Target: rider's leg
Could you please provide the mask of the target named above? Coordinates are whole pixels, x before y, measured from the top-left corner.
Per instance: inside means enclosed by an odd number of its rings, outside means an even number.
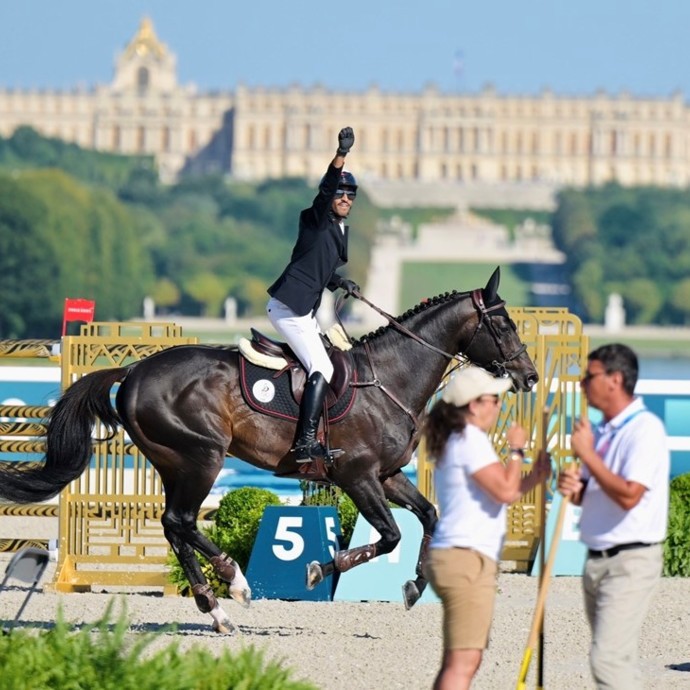
[[[329,359],[322,341],[318,324],[313,315],[298,316],[284,304],[274,298],[267,305],[267,313],[274,327],[286,340],[307,371],[308,377],[300,407],[299,419],[297,429],[297,441],[295,445],[296,458],[298,462],[307,462],[314,458],[326,456],[326,449],[317,440],[316,436],[325,398],[333,372],[333,366]]]
[[[317,439],[318,426],[328,388],[328,383],[322,374],[317,371],[312,374],[306,383],[301,403],[297,431],[297,440],[294,448],[297,462],[307,462],[316,458],[325,458],[327,454],[325,448]]]

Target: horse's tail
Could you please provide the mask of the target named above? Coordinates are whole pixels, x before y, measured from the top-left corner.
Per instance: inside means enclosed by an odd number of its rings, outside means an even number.
[[[27,468],[17,467],[14,463],[0,462],[0,498],[9,502],[24,503],[44,501],[56,495],[69,483],[81,475],[89,464],[92,454],[92,430],[97,418],[113,433],[120,421],[110,402],[110,390],[113,384],[124,379],[131,367],[123,367],[93,372],[79,379],[68,388],[51,411],[46,433],[46,454],[42,463],[37,463]]]

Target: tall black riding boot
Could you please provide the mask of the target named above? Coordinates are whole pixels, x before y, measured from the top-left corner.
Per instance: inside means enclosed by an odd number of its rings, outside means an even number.
[[[319,372],[314,372],[307,381],[301,403],[297,431],[297,441],[294,449],[298,463],[308,462],[319,457],[326,458],[326,449],[317,439],[318,424],[323,410],[324,401],[328,388],[328,384],[324,376]]]

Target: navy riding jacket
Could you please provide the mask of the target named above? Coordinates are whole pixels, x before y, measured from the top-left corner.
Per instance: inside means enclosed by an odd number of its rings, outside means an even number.
[[[345,226],[344,233],[341,231],[338,218],[331,209],[333,199],[339,185],[341,169],[330,165],[321,183],[319,191],[310,208],[305,209],[300,213],[298,238],[292,252],[290,261],[280,276],[268,289],[268,293],[289,307],[299,316],[316,312],[320,304],[322,292],[327,286],[331,291],[339,287],[342,277],[336,272],[337,268],[344,265],[348,258],[347,248],[349,227]]]

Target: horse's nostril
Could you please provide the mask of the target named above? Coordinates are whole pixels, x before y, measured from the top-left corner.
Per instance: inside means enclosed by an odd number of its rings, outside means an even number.
[[[526,381],[527,385],[531,388],[535,386],[539,380],[539,376],[535,373],[534,375],[531,375],[527,377]]]

